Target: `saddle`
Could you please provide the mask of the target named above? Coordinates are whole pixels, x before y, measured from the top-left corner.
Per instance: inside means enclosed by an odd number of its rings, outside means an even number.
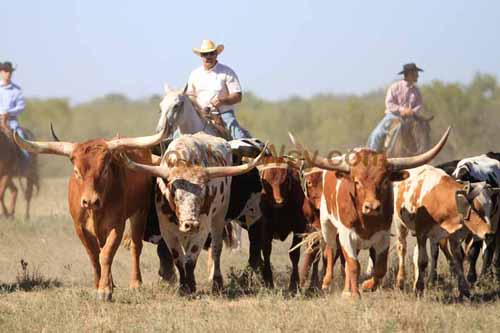
[[[216,131],[218,135],[228,141],[230,141],[233,139],[229,131],[226,127],[224,122],[222,119],[221,114],[218,109],[209,107],[203,108],[200,106],[192,96],[188,96],[195,110],[200,117],[202,119],[206,121],[207,125],[211,125]]]

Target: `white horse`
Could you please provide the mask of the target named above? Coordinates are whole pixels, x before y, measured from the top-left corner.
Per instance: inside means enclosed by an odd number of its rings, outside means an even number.
[[[173,135],[173,132],[178,128],[181,134],[194,134],[198,132],[203,132],[215,136],[220,136],[220,135],[213,125],[200,115],[201,107],[195,103],[195,96],[186,93],[187,86],[182,90],[176,90],[171,88],[167,85],[165,85],[165,95],[160,104],[161,113],[156,130],[158,132],[162,131],[165,124],[170,127],[168,130],[169,135]]]

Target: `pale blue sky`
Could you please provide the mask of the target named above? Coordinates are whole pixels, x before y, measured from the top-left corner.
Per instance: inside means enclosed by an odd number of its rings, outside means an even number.
[[[304,1],[214,1],[202,1],[30,0],[1,0],[0,5],[1,21],[0,60],[10,59],[18,65],[15,80],[21,84],[27,96],[47,96],[68,97],[74,103],[115,91],[135,98],[161,93],[164,82],[180,87],[187,79],[189,72],[201,63],[190,48],[199,46],[202,39],[209,38],[224,44],[226,49],[219,59],[236,70],[244,88],[266,98],[277,99],[294,95],[309,96],[320,92],[359,93],[382,87],[397,78],[397,74],[403,62],[414,61],[425,70],[420,81],[428,82],[434,79],[468,82],[477,71],[500,75],[500,2],[491,0],[417,1]]]

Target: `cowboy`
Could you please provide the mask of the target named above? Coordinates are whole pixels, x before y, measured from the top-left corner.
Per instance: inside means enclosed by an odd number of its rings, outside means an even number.
[[[402,123],[423,111],[422,97],[420,91],[416,85],[419,76],[418,72],[424,72],[421,68],[417,67],[415,63],[408,63],[403,66],[403,70],[397,74],[404,75],[403,79],[392,84],[388,90],[385,101],[386,106],[385,117],[379,123],[373,131],[370,136],[367,144],[368,148],[372,149],[378,152],[386,151],[390,149],[394,143],[399,133]]]
[[[4,123],[12,130],[17,132],[21,137],[25,138],[25,134],[19,124],[18,117],[25,109],[25,101],[20,87],[11,81],[12,75],[15,70],[11,62],[0,63],[0,117]],[[29,154],[26,150],[21,150],[24,156],[27,160],[29,158]]]
[[[188,81],[187,93],[192,94],[196,96],[196,102],[204,109],[214,109],[218,111],[226,128],[230,133],[233,139],[239,139],[251,137],[250,133],[239,124],[235,116],[235,104],[240,103],[242,99],[242,90],[237,74],[229,67],[217,61],[219,55],[224,49],[224,45],[216,45],[212,40],[203,40],[200,48],[193,48],[193,52],[199,56],[202,61],[202,65],[191,72]]]

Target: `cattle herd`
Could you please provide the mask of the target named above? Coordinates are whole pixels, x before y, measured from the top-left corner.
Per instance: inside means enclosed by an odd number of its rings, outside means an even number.
[[[178,276],[180,294],[196,292],[195,267],[200,253],[204,248],[209,250],[210,277],[213,292],[219,292],[223,286],[221,255],[224,239],[232,234],[228,227],[238,225],[249,231],[249,265],[255,269],[261,267],[265,287],[273,288],[271,257],[273,239],[283,241],[293,234],[289,255],[292,266],[289,288],[294,291],[305,287],[311,266],[310,288],[330,289],[334,264],[339,258],[345,269],[343,296],[360,297],[360,290],[371,291],[378,288],[387,271],[392,229],[396,230],[398,265],[396,285],[402,288],[405,278],[406,239],[409,231],[417,239],[414,254],[414,289],[417,294],[423,293],[428,256],[427,243],[431,244],[432,261],[430,277],[435,279],[438,251],[444,253],[457,280],[460,295],[468,296],[470,285],[477,280],[476,263],[480,250],[484,247],[482,274],[486,274],[492,263],[496,273],[500,273],[499,237],[498,226],[499,213],[498,204],[499,155],[491,153],[435,167],[427,164],[439,154],[451,132],[448,128],[437,144],[426,152],[410,157],[389,157],[365,148],[356,149],[346,154],[327,158],[314,153],[291,137],[295,154],[280,155],[257,139],[227,141],[217,135],[210,122],[201,117],[186,92],[168,89],[160,106],[161,112],[156,135],[135,138],[96,139],[78,143],[55,140],[50,142],[29,141],[14,134],[15,141],[22,148],[37,154],[67,155],[73,166],[68,189],[69,208],[77,234],[85,248],[92,264],[98,300],[111,300],[113,291],[112,262],[120,243],[125,239],[132,257],[131,289],[141,286],[140,258],[143,240],[158,244],[161,276],[169,281]],[[370,256],[367,279],[359,286],[360,269],[359,252],[368,248]],[[299,265],[301,246],[304,238],[317,245],[305,252],[301,269]],[[321,284],[317,257],[323,257],[324,266]],[[465,255],[471,263],[467,276],[463,270]],[[174,129],[179,129],[181,135],[172,140],[164,140],[172,135]],[[126,219],[131,226],[125,231]]]

